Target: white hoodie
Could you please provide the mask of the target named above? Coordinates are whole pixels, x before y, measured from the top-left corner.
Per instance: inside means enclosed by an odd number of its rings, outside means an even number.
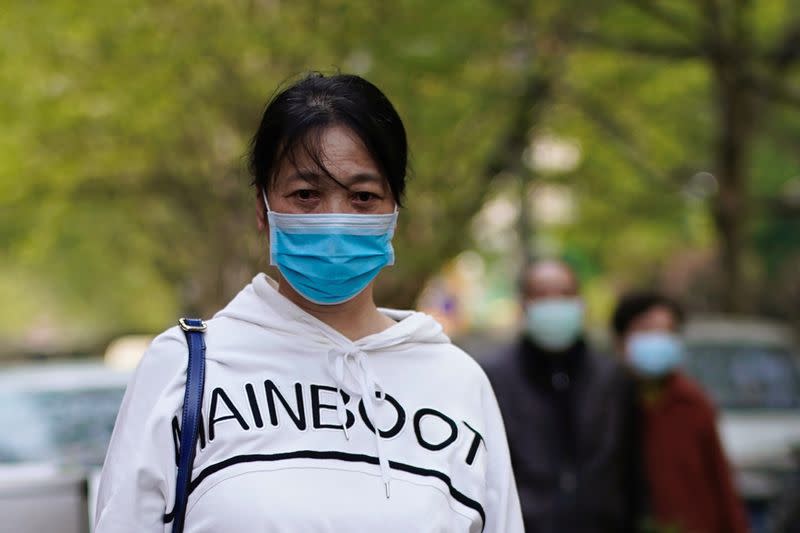
[[[203,415],[187,510],[185,533],[256,532],[296,533],[307,532],[459,532],[514,533],[524,531],[502,419],[490,383],[472,358],[451,344],[436,321],[422,313],[381,309],[398,323],[381,332],[353,342],[279,295],[274,282],[261,273],[208,323]],[[184,334],[177,326],[157,337],[144,356],[123,401],[102,474],[96,518],[96,533],[169,533],[173,525],[164,521],[174,502],[177,446],[188,353]]]

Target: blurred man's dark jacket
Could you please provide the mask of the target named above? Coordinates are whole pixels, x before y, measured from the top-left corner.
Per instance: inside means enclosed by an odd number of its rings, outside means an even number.
[[[524,337],[485,364],[486,370],[494,388],[505,423],[527,533],[633,533],[643,511],[644,495],[637,414],[633,382],[611,357],[593,353],[582,340],[563,354],[546,354]]]

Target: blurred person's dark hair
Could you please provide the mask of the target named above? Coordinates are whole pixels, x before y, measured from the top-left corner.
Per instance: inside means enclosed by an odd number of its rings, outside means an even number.
[[[321,136],[327,127],[344,126],[357,135],[387,180],[396,202],[400,205],[403,197],[407,167],[408,150],[405,128],[396,110],[386,96],[373,84],[359,76],[345,74],[325,75],[314,71],[280,92],[267,104],[259,127],[251,143],[249,166],[255,187],[260,191],[269,189],[281,163],[286,159],[294,165],[299,150],[303,150],[326,176],[336,181],[323,163]]]
[[[673,299],[657,291],[651,290],[640,290],[627,293],[621,297],[613,313],[611,322],[612,330],[617,337],[624,337],[631,325],[638,317],[656,307],[663,307],[668,309],[673,315],[678,326],[682,326],[685,321],[685,314],[679,303]]]

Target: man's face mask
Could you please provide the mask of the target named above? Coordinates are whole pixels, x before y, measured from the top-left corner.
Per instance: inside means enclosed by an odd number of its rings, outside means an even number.
[[[581,298],[573,297],[571,298],[552,298],[537,300],[528,304],[526,308],[526,331],[531,340],[540,347],[550,351],[557,352],[565,350],[573,345],[578,339],[583,329],[584,315],[584,306]]]
[[[298,293],[311,302],[326,305],[334,305],[348,301],[363,291],[385,266],[394,264],[394,252],[391,242],[397,222],[397,210],[390,214],[348,214],[336,213],[314,214],[287,214],[272,212],[265,196],[270,234],[270,264],[278,267],[282,276]]]
[[[627,350],[628,360],[634,371],[642,377],[655,378],[664,376],[672,372],[682,364],[685,356],[685,347],[680,336],[672,333],[664,332],[643,332],[633,334],[627,342]]]

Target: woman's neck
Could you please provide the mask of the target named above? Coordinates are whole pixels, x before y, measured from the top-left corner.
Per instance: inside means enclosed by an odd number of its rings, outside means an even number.
[[[341,304],[331,305],[320,305],[309,301],[301,295],[288,283],[279,276],[278,281],[278,292],[299,307],[319,320],[325,323],[352,341],[383,331],[395,323],[392,319],[380,312],[374,302],[373,297],[372,284],[352,299]]]
[[[641,396],[646,405],[653,406],[661,402],[664,395],[669,376],[663,376],[658,378],[640,379],[640,388]]]

